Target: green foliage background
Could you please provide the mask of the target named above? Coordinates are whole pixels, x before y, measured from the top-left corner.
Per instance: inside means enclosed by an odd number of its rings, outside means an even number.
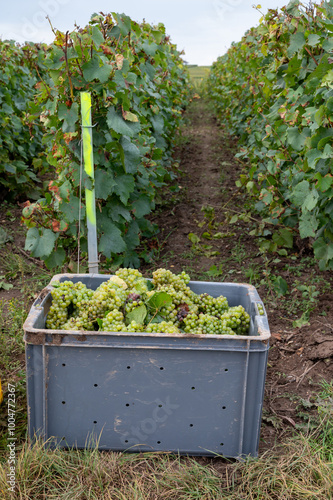
[[[290,242],[297,233],[302,238],[309,238],[321,268],[333,268],[333,179],[332,175],[333,113],[333,0],[304,7],[299,1],[293,0],[279,12],[271,8],[262,18],[259,26],[248,31],[239,43],[233,44],[226,54],[214,63],[209,79],[209,91],[217,109],[220,120],[228,125],[230,132],[239,136],[241,147],[240,158],[245,159],[250,166],[241,178],[249,193],[257,198],[256,208],[272,223],[285,225],[288,229],[281,230],[277,238]]]
[[[78,218],[82,219],[80,238],[82,252],[87,250],[84,206],[79,214],[79,196],[81,153],[80,91],[91,92],[95,173],[95,189],[97,206],[98,251],[117,266],[139,267],[140,257],[149,258],[146,254],[137,252],[141,236],[151,236],[157,230],[145,217],[154,209],[156,192],[172,175],[172,156],[173,142],[187,98],[187,73],[179,53],[166,34],[163,24],[153,27],[146,23],[138,24],[125,15],[113,13],[108,15],[94,14],[88,26],[65,34],[56,30],[54,43],[44,52],[43,62],[45,78],[39,82],[37,103],[41,109],[41,119],[46,130],[43,140],[47,154],[47,161],[54,173],[49,184],[49,189],[44,198],[26,206],[23,213],[28,230],[25,249],[31,252],[33,256],[43,259],[49,268],[62,265],[68,255],[74,254],[78,244]],[[82,187],[92,188],[90,179],[84,176]]]
[[[39,156],[42,151],[42,144],[43,128],[39,120],[38,109],[32,102],[36,91],[35,87],[39,80],[38,48],[32,43],[23,47],[16,46],[14,41],[0,41],[0,55],[1,59],[0,76],[0,200],[7,199],[14,199],[24,193],[33,197],[37,195],[35,184],[39,180],[36,176],[43,163]]]

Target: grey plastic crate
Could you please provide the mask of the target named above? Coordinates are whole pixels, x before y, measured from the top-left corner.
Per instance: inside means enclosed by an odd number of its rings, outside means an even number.
[[[51,303],[50,289],[54,280],[81,281],[94,290],[110,275],[62,275],[55,276],[34,303],[24,325],[24,337],[26,344],[26,356],[29,434],[33,440],[37,435],[54,446],[85,448],[98,442],[99,449],[121,451],[166,451],[189,455],[220,455],[237,458],[248,455],[257,456],[270,333],[265,309],[258,310],[258,304],[263,305],[254,286],[243,284],[200,282],[190,282],[191,289],[197,293],[208,293],[213,296],[226,295],[230,306],[243,305],[251,317],[249,336],[194,335],[94,332],[76,332],[45,329],[45,319]]]

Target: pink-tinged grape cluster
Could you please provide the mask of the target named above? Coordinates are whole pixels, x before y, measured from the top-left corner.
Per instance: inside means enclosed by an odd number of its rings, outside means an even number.
[[[143,304],[143,300],[140,294],[139,294],[132,292],[133,293],[129,293],[126,299],[125,304],[125,312],[128,313],[130,312],[137,307]]]

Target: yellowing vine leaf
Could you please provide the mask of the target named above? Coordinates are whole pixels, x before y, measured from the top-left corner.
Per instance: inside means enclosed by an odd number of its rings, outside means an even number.
[[[124,56],[121,54],[116,54],[115,57],[118,70],[121,70],[123,66]]]
[[[138,122],[139,120],[137,116],[133,113],[128,111],[124,111],[123,114],[124,119],[128,121],[134,122]]]

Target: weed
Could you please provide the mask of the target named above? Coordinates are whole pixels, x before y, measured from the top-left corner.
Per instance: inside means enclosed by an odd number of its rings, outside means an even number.
[[[219,266],[214,265],[209,268],[210,269],[203,274],[207,275],[210,278],[214,279],[215,278],[222,278],[225,274],[224,270],[223,269],[223,264],[219,264]],[[224,281],[224,277],[223,279],[220,281]]]
[[[0,363],[1,379],[3,384],[4,398],[6,401],[6,391],[7,383],[15,383],[16,415],[15,435],[18,444],[21,439],[25,437],[26,431],[26,402],[25,371],[22,365],[22,361],[24,356],[23,323],[26,317],[27,311],[25,304],[14,298],[9,301],[0,300],[0,353],[1,351]],[[0,432],[0,448],[6,443],[7,433],[5,426],[3,426]],[[4,419],[5,405],[1,406],[0,421]]]
[[[0,289],[8,290],[14,287],[12,286],[14,285],[7,283],[6,284],[5,277],[6,276],[0,276]]]
[[[243,264],[246,260],[247,262],[248,254],[248,253],[245,248],[244,243],[243,245],[240,241],[236,241],[238,242],[234,245],[232,254],[233,256],[233,260],[239,264]]]
[[[247,268],[242,267],[242,271],[247,279],[247,280],[249,283],[254,285],[259,282],[260,277],[259,266],[253,265],[255,266],[250,266],[252,265],[245,267]]]

